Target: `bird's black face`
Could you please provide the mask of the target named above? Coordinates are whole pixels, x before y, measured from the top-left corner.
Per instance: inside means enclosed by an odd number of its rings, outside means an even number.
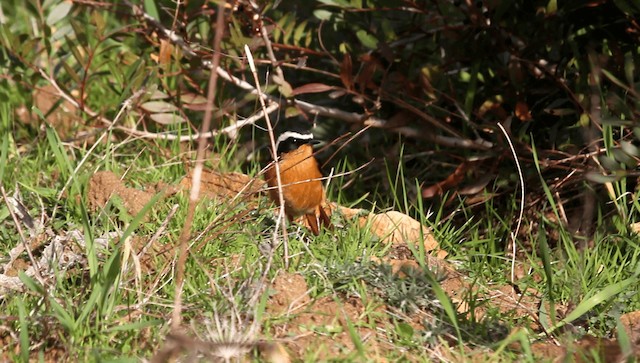
[[[280,155],[283,153],[287,153],[297,149],[302,145],[314,143],[313,136],[311,133],[302,133],[287,131],[280,135],[278,139],[276,144],[277,150],[277,154]]]

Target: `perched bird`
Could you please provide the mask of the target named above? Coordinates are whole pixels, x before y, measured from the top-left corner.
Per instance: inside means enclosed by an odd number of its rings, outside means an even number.
[[[283,133],[278,137],[276,145],[279,169],[286,215],[291,221],[300,216],[304,216],[313,234],[318,235],[320,226],[331,227],[330,220],[322,206],[325,196],[321,179],[322,175],[317,162],[313,155],[313,149],[311,145],[315,143],[312,132],[301,132],[288,131]],[[269,188],[270,197],[279,205],[280,201],[275,163],[271,163],[264,174]]]

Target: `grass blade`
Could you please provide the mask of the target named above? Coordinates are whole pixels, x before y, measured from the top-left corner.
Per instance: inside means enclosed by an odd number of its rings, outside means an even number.
[[[27,317],[26,309],[22,300],[18,299],[16,301],[18,306],[19,318],[20,331],[19,335],[20,345],[20,359],[24,362],[29,362],[30,341],[29,337]]]

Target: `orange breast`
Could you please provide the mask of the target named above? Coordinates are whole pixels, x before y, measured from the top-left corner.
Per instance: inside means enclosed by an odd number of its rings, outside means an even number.
[[[314,214],[316,207],[322,203],[324,196],[320,170],[315,159],[312,154],[312,148],[308,145],[302,145],[299,149],[282,155],[279,164],[282,186],[282,190],[285,203],[285,212],[291,217],[296,217],[305,214]],[[266,172],[266,179],[270,189],[270,197],[279,204],[279,198],[277,184],[276,170],[273,164]]]

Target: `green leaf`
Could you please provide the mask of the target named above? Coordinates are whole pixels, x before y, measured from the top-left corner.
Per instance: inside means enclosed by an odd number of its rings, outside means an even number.
[[[636,160],[620,148],[615,148],[611,150],[612,154],[617,161],[623,163],[630,168],[633,168],[637,165]]]
[[[186,119],[185,119],[181,116],[177,114],[171,113],[157,113],[149,116],[151,119],[157,123],[164,125],[169,125],[178,124],[186,122]]]
[[[96,29],[96,36],[101,37],[104,32],[105,26],[106,28],[106,23],[103,16],[102,15],[99,11],[93,11],[91,15],[91,18],[94,25],[95,23]]]
[[[46,132],[46,137],[49,144],[50,148],[54,155],[56,163],[60,172],[62,177],[66,179],[73,173],[73,168],[64,148],[57,134],[53,128],[47,125]],[[44,115],[40,116],[44,119]]]
[[[339,7],[342,8],[352,8],[353,5],[349,1],[345,0],[317,0],[317,1],[326,5]]]
[[[82,309],[79,316],[77,320],[78,324],[84,324],[86,320],[94,310],[94,308],[102,295],[102,291],[98,288],[99,284],[95,284],[93,289],[87,301],[84,302]]]
[[[53,311],[53,314],[56,318],[65,328],[69,333],[73,333],[76,329],[76,322],[74,318],[68,313],[67,309],[58,303],[56,299],[48,297],[49,304]]]
[[[82,47],[86,44],[88,44],[86,33],[86,26],[79,21],[75,19],[69,19],[69,23],[73,30],[76,40],[75,42],[71,40],[68,36],[64,38],[66,39],[67,45],[70,49],[75,49],[77,45]]]
[[[541,223],[538,230],[538,239],[540,251],[542,255],[542,261],[544,269],[547,291],[548,302],[550,307],[549,310],[551,313],[544,317],[544,309],[546,309],[546,301],[543,299],[540,310],[540,320],[545,328],[555,324],[556,320],[555,313],[555,303],[553,291],[553,272],[551,262],[550,248],[547,241],[546,235],[546,231]],[[548,321],[552,324],[547,325]],[[551,319],[547,320],[547,318]]]
[[[63,60],[62,59],[61,63],[63,67],[67,73],[73,80],[75,83],[79,85],[82,82],[79,76],[71,66],[69,66],[67,62]]]
[[[20,355],[23,362],[29,362],[30,341],[29,336],[27,317],[26,309],[24,303],[21,299],[15,299],[18,306],[20,331],[19,335],[20,345]]]
[[[159,326],[163,324],[165,320],[156,319],[150,320],[142,321],[131,323],[124,324],[112,327],[105,330],[106,332],[127,331],[137,331],[144,328],[154,326]]]
[[[620,169],[620,165],[616,159],[615,160],[613,153],[610,151],[613,149],[608,149],[609,155],[600,155],[598,158],[599,161],[606,170],[618,170]]]
[[[409,340],[413,339],[414,334],[414,330],[412,326],[404,322],[399,322],[396,327],[396,333],[401,337],[404,339]]]
[[[351,340],[355,347],[358,352],[363,355],[365,352],[365,348],[362,339],[351,320],[345,316],[345,320],[347,327],[347,331],[351,339]]]
[[[8,156],[9,150],[9,140],[11,133],[7,132],[9,128],[11,122],[12,114],[9,110],[9,105],[3,102],[0,111],[0,117],[6,124],[1,125],[2,132],[0,132],[3,135],[0,148],[0,181],[3,180],[6,165],[6,161]]]
[[[144,219],[149,210],[155,205],[157,201],[164,197],[164,192],[161,191],[152,197],[150,201],[138,212],[121,236],[118,246],[113,250],[112,254],[104,266],[101,284],[96,286],[100,295],[99,303],[100,315],[107,316],[112,312],[119,285],[120,271],[122,263],[122,247],[126,239],[131,237],[136,229]]]
[[[601,184],[609,183],[614,182],[620,179],[618,176],[614,175],[604,175],[598,172],[597,172],[592,171],[585,174],[585,178],[593,182]]]
[[[318,10],[313,11],[313,14],[317,19],[325,21],[329,21],[332,18],[333,14],[333,13],[327,10],[320,9]]]
[[[144,9],[146,13],[152,17],[157,20],[160,20],[159,12],[154,0],[144,0]]]
[[[356,32],[356,35],[360,41],[363,45],[364,46],[370,49],[375,49],[377,48],[378,40],[373,36],[363,29],[361,29]]]
[[[425,273],[427,278],[431,284],[435,296],[438,300],[449,320],[449,322],[454,326],[455,331],[461,345],[463,341],[460,328],[458,323],[458,319],[457,310],[444,290],[438,281],[436,277],[426,266],[423,261],[418,261],[421,265]]]
[[[622,292],[627,290],[633,285],[637,285],[640,280],[636,277],[632,277],[625,280],[610,285],[588,298],[584,300],[572,311],[563,319],[556,324],[547,334],[559,328],[576,320],[585,314],[589,312],[595,307],[601,303],[612,299]]]
[[[629,155],[636,157],[640,157],[640,148],[639,148],[634,145],[629,141],[624,140],[620,142],[620,145],[623,151]]]
[[[69,43],[69,49],[77,63],[81,65],[85,63],[85,61],[84,57],[78,48],[82,46],[78,45],[76,47],[76,45],[72,43]]]
[[[68,15],[72,7],[73,3],[70,1],[63,1],[54,7],[50,12],[46,19],[46,24],[50,26],[55,24],[64,18]]]
[[[531,345],[528,334],[526,330],[521,328],[517,328],[504,339],[500,342],[498,346],[495,350],[493,354],[493,359],[489,359],[489,361],[501,361],[502,357],[501,353],[508,347],[513,345],[513,343],[519,343],[524,355],[517,359],[520,361],[535,362],[535,360],[531,349]]]
[[[308,22],[309,21],[305,20],[299,24],[296,28],[294,32],[293,39],[294,44],[296,45],[300,45],[302,37],[306,36],[306,27]]]
[[[147,111],[151,113],[166,113],[175,112],[179,109],[174,105],[170,103],[162,101],[150,101],[142,104],[140,107]]]
[[[550,300],[553,302],[553,272],[551,262],[550,248],[547,241],[546,234],[546,230],[544,229],[542,224],[540,224],[538,232],[538,241],[540,245],[540,249],[542,256],[542,260],[546,279],[547,291]]]
[[[32,278],[24,273],[23,271],[19,271],[18,276],[21,282],[30,290],[40,295],[45,295],[45,291],[43,287],[37,282]]]

